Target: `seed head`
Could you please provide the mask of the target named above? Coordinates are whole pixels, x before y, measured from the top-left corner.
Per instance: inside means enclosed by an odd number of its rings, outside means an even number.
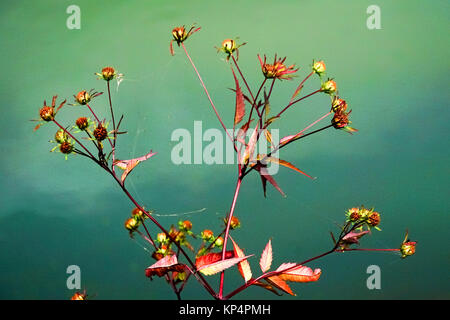
[[[54,119],[55,114],[54,109],[53,107],[47,106],[44,105],[40,110],[39,113],[41,119],[46,122],[53,121]]]
[[[76,120],[76,125],[78,128],[79,129],[83,131],[88,128],[89,124],[88,119],[85,117],[81,117]]]
[[[101,141],[105,140],[108,136],[108,134],[107,130],[102,123],[99,123],[97,127],[94,131],[93,134],[95,138],[97,141]]]
[[[75,96],[77,102],[82,105],[85,105],[90,102],[91,98],[90,94],[85,90],[81,91]]]

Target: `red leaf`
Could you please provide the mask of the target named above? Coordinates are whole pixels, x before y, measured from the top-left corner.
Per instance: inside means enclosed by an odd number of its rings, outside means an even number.
[[[282,273],[278,275],[282,280],[296,282],[308,282],[317,281],[320,277],[321,273],[321,269],[315,269],[314,271],[310,268],[306,266],[298,265],[297,267],[293,267],[297,264],[293,263],[284,263],[275,271],[282,271],[291,268],[293,268]]]
[[[182,272],[183,272],[185,268],[185,264],[180,264],[178,263],[176,255],[168,255],[158,261],[154,264],[147,268],[145,272],[147,277],[151,277],[155,275],[159,277],[163,276],[169,272],[171,271]]]
[[[262,253],[260,260],[260,266],[263,273],[267,272],[270,269],[272,261],[273,256],[272,251],[271,240],[269,240],[263,252]]]
[[[277,163],[280,165],[284,166],[300,173],[310,178],[311,179],[315,180],[315,178],[309,175],[297,168],[293,165],[287,161],[280,159],[272,157],[268,157],[264,160],[271,162]]]
[[[213,275],[217,273],[221,272],[250,257],[251,255],[250,256],[238,257],[218,261],[211,264],[205,265],[200,268],[196,269],[205,275]]]
[[[173,57],[175,53],[174,54],[173,44],[173,40],[171,40],[170,43],[169,47],[170,53]]]
[[[269,175],[267,171],[264,167],[260,167],[259,170],[260,174],[264,179],[268,181],[280,192],[283,197],[286,197],[285,193],[282,190],[278,185],[274,178],[270,175]]]
[[[247,282],[252,278],[252,274],[251,270],[250,265],[247,260],[244,260],[238,264],[238,269],[242,277],[244,278],[245,282]],[[237,257],[244,257],[245,255],[243,252],[235,242],[230,235],[230,238],[233,244],[234,252],[234,256]]]
[[[269,291],[270,291],[279,296],[283,295],[281,294],[276,291],[272,285],[257,281],[252,285],[256,285],[261,287]]]
[[[291,295],[296,296],[296,294],[294,293],[286,282],[278,276],[273,276],[265,279],[267,281],[275,287]]]
[[[234,125],[238,124],[243,118],[245,114],[245,106],[244,97],[241,89],[239,85],[239,82],[234,72],[233,68],[231,68],[234,77],[236,88],[236,103],[235,110]]]
[[[139,163],[148,159],[156,154],[156,153],[151,152],[153,151],[151,149],[150,152],[147,154],[141,157],[133,159],[127,160],[115,160],[114,165],[124,170],[124,172],[122,175],[121,180],[123,184],[127,176]]]
[[[198,269],[206,265],[211,264],[218,261],[222,259],[222,253],[208,253],[197,258],[195,264],[197,268]],[[230,250],[225,252],[225,259],[234,258],[234,252]]]

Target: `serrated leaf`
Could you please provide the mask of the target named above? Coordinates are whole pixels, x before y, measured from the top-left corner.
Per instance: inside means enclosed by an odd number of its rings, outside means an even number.
[[[265,280],[276,288],[281,290],[291,295],[296,296],[296,295],[285,281],[278,276],[273,276],[265,279]]]
[[[263,273],[267,272],[270,269],[273,257],[272,250],[271,240],[269,240],[265,248],[262,253],[260,260],[260,266]]]
[[[183,272],[185,268],[185,264],[180,264],[178,263],[176,255],[167,255],[158,261],[154,264],[148,267],[145,272],[147,277],[151,278],[152,276],[156,275],[159,277],[163,276],[169,272],[171,271],[182,272]]]
[[[241,122],[245,115],[245,106],[244,97],[241,89],[239,85],[239,82],[235,74],[233,69],[231,69],[232,71],[235,82],[236,90],[235,89],[236,97],[235,113],[234,122],[234,126],[240,122]]]
[[[294,282],[311,282],[319,280],[321,273],[321,269],[315,269],[314,271],[310,268],[306,266],[299,265],[295,267],[296,263],[284,263],[275,271],[279,271],[288,270],[283,272],[278,275],[282,280]]]
[[[245,282],[247,282],[252,278],[252,274],[249,262],[246,260],[241,261],[243,262],[238,263],[238,269],[242,277],[244,278]],[[234,252],[235,257],[243,257],[245,256],[244,252],[240,249],[236,242],[230,237],[230,238],[233,244]]]
[[[121,178],[123,184],[125,180],[128,175],[139,163],[148,159],[156,154],[156,151],[154,154],[151,149],[150,152],[147,154],[141,157],[133,159],[127,160],[117,160],[112,164],[118,167],[124,171]]]
[[[198,257],[197,258],[195,262],[196,268],[198,269],[206,265],[208,265],[216,262],[221,260],[222,258],[222,253],[209,253]],[[234,258],[234,252],[230,250],[225,252],[225,259]]]
[[[216,274],[223,271],[252,256],[253,255],[248,255],[250,256],[238,257],[229,259],[221,260],[217,262],[203,266],[202,267],[197,269],[198,271],[207,276]]]

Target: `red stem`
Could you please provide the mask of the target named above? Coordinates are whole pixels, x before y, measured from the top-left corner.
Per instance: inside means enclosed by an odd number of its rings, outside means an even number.
[[[222,260],[226,259],[225,258],[227,243],[230,228],[231,224],[231,219],[232,219],[240,189],[242,181],[242,180],[239,176],[237,183],[233,199],[230,210],[230,212],[227,219],[227,225],[225,231],[223,247],[222,252]],[[220,282],[219,295],[219,299],[222,299],[223,295],[224,277],[224,271],[221,272]]]
[[[278,113],[276,117],[280,117],[287,109],[296,103],[313,95],[317,93],[322,91],[322,89],[319,89],[305,96],[294,101],[289,103],[283,110]]]

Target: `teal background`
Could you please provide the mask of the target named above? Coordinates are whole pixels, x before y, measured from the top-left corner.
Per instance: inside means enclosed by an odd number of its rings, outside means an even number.
[[[128,187],[140,202],[162,214],[208,208],[205,212],[190,216],[195,232],[207,227],[219,232],[221,217],[228,211],[235,185],[235,167],[230,165],[172,165],[170,135],[177,127],[192,130],[194,120],[203,121],[203,129],[219,127],[193,71],[179,47],[172,58],[168,48],[172,27],[195,22],[203,28],[185,42],[224,119],[231,126],[234,98],[228,89],[234,82],[222,55],[214,51],[224,38],[237,37],[249,43],[240,49],[240,66],[254,89],[262,79],[256,54],[278,54],[301,67],[297,81],[277,83],[272,102],[273,111],[285,104],[298,83],[307,73],[312,59],[324,59],[330,76],[335,77],[341,94],[353,110],[351,118],[359,133],[352,135],[331,129],[303,140],[282,151],[282,157],[319,179],[313,181],[282,168],[276,179],[288,196],[285,200],[270,186],[267,199],[263,198],[258,175],[251,175],[244,183],[235,212],[244,226],[232,235],[248,253],[256,254],[251,261],[254,274],[258,274],[258,258],[269,237],[273,240],[274,267],[285,261],[302,261],[330,248],[329,230],[337,231],[347,208],[363,204],[382,213],[381,231],[363,239],[363,247],[398,248],[408,227],[412,239],[418,241],[416,255],[402,261],[397,254],[352,252],[332,255],[309,264],[324,271],[317,283],[291,284],[298,297],[284,296],[280,299],[446,299],[450,297],[448,234],[449,220],[449,90],[448,1],[294,1],[2,1],[0,5],[1,58],[1,90],[0,147],[2,151],[0,225],[0,299],[68,299],[74,292],[66,288],[66,266],[74,264],[82,268],[82,286],[96,299],[171,299],[176,298],[162,279],[147,280],[143,269],[153,263],[147,252],[130,239],[122,224],[133,207],[109,176],[84,159],[49,153],[55,129],[48,124],[33,134],[33,122],[42,103],[58,93],[60,101],[83,89],[105,90],[105,84],[93,75],[109,64],[125,74],[126,79],[112,95],[117,114],[126,114],[122,126],[129,132],[118,141],[118,158],[138,157],[152,149],[159,154],[138,167],[128,179]],[[325,95],[315,95],[290,111],[287,117],[274,124],[285,136],[302,128],[327,111],[330,103]],[[380,5],[382,30],[368,30],[366,8],[372,4]],[[72,3],[81,7],[81,30],[68,30],[66,8]],[[381,290],[366,289],[367,267],[374,264],[381,267]],[[57,115],[61,123],[69,124],[74,118],[88,113],[80,107],[66,107]],[[259,288],[251,288],[236,297],[242,299],[270,299],[278,297]],[[193,280],[183,293],[184,298],[209,299],[204,290]],[[228,272],[226,292],[243,283],[237,271]],[[99,113],[108,116],[107,98],[103,95],[91,103]],[[313,77],[303,92],[315,90],[320,81]],[[167,228],[179,218],[161,216],[160,220]],[[215,288],[219,281],[217,275],[210,280]]]

